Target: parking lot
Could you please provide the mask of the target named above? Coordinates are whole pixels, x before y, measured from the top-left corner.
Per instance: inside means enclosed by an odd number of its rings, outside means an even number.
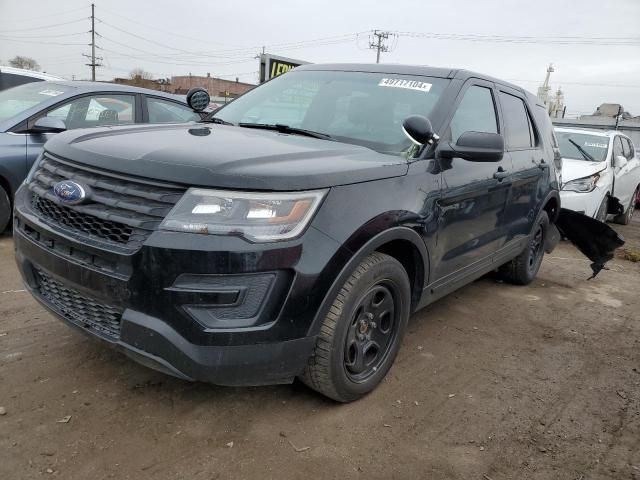
[[[640,479],[640,265],[620,257],[610,263],[610,269],[589,282],[589,262],[566,242],[547,257],[536,281],[526,288],[506,285],[493,278],[482,279],[414,315],[399,356],[385,382],[367,398],[349,405],[337,405],[299,385],[239,389],[187,383],[146,369],[53,319],[24,290],[13,262],[13,241],[7,234],[0,239],[0,406],[7,411],[0,418],[0,479],[60,478],[77,479],[125,478],[130,479],[320,478],[547,479]],[[619,228],[630,248],[640,249],[640,215],[638,211],[633,225]]]

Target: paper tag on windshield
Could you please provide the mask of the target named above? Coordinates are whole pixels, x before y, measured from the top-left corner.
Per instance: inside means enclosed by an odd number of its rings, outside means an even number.
[[[586,142],[585,141],[584,146],[589,147],[605,149],[609,146],[608,145],[604,143],[596,143],[590,142]]]
[[[420,91],[425,92],[429,92],[431,88],[432,84],[425,82],[418,81],[414,80],[398,79],[390,78],[382,78],[378,85],[379,86],[408,89]]]
[[[47,89],[45,90],[41,91],[38,93],[42,95],[53,96],[57,96],[62,94],[65,92],[55,90]]]

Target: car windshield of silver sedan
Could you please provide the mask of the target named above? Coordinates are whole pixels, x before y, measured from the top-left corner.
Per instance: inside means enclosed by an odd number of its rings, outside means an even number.
[[[609,138],[602,136],[570,132],[555,131],[557,137],[560,151],[563,158],[583,160],[593,162],[601,162],[605,160],[607,155],[609,144]]]
[[[52,84],[48,82],[34,82],[14,87],[0,92],[0,120],[5,120],[13,117],[37,105],[48,101],[55,97],[62,95],[71,90],[71,88],[57,84]]]
[[[219,123],[226,122],[246,128],[259,128],[273,130],[283,133],[311,136],[364,146],[383,153],[399,154],[409,149],[411,143],[402,131],[402,123],[405,118],[414,114],[429,116],[449,81],[442,78],[380,73],[302,70],[289,72],[251,91],[219,110],[210,120]]]

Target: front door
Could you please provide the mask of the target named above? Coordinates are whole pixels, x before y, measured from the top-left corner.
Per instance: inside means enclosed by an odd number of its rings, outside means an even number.
[[[39,119],[44,116],[56,118],[63,120],[68,130],[80,128],[87,128],[97,126],[134,124],[136,120],[137,111],[136,96],[132,94],[121,94],[101,93],[76,97],[67,102],[56,105],[48,110],[29,119],[29,128]],[[44,143],[55,134],[30,133],[27,139],[27,165],[29,169],[42,150]]]
[[[618,135],[614,138],[613,159],[613,164],[615,179],[613,195],[618,198],[625,209],[631,204],[631,200],[638,185],[638,181],[640,164],[640,160],[636,157],[632,143],[625,137]],[[621,168],[616,160],[616,156],[624,157],[626,163]]]
[[[448,160],[440,159],[442,174],[442,197],[438,204],[438,231],[434,258],[433,279],[442,285],[450,283],[484,268],[491,263],[491,255],[503,246],[505,240],[504,213],[510,187],[511,163],[510,157],[506,154],[500,162],[473,162],[458,158]],[[500,133],[493,83],[473,79],[464,87],[459,96],[447,128],[442,139],[455,143],[462,133],[469,131]]]

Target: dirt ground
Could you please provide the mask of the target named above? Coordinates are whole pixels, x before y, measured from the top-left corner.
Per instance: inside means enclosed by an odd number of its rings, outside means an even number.
[[[640,264],[617,258],[597,279],[589,281],[589,262],[566,242],[546,258],[537,280],[529,287],[514,287],[486,277],[414,315],[398,359],[384,383],[363,401],[338,406],[299,385],[239,389],[187,383],[147,369],[54,320],[24,291],[13,261],[13,241],[6,235],[0,239],[0,406],[7,410],[0,418],[0,480],[54,478],[88,480],[115,479],[290,479],[309,478],[426,479],[640,479]],[[619,228],[631,246],[640,247],[640,210],[633,225]]]

